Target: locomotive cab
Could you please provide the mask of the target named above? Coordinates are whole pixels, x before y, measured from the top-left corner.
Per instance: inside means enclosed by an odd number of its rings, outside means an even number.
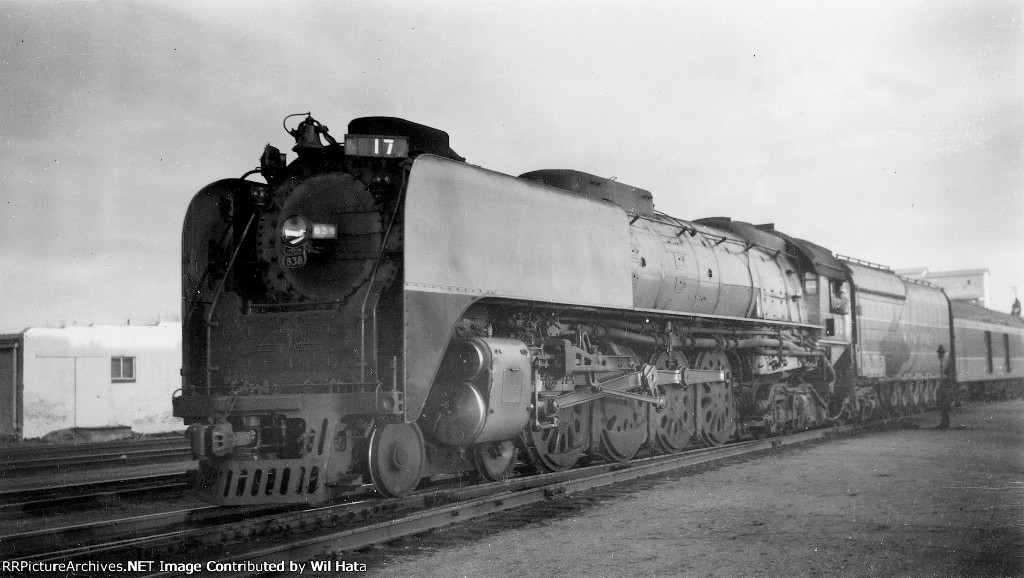
[[[804,300],[808,307],[810,322],[824,327],[826,336],[832,341],[848,343],[850,338],[851,322],[851,313],[850,290],[849,282],[842,279],[835,279],[807,271],[804,275]]]

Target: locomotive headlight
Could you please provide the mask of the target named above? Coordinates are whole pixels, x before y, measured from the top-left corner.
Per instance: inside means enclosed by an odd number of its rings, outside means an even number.
[[[309,223],[301,216],[294,215],[287,218],[284,222],[281,229],[281,234],[282,238],[287,245],[293,246],[297,246],[305,242],[309,237]]]

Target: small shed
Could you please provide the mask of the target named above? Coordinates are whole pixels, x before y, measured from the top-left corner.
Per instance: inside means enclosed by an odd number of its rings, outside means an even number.
[[[41,437],[51,432],[64,429],[127,426],[137,433],[153,433],[185,429],[180,418],[172,416],[171,397],[180,386],[181,326],[179,322],[164,322],[156,325],[122,326],[97,325],[56,328],[30,328],[16,334],[0,335],[0,437],[7,439],[27,439]]]

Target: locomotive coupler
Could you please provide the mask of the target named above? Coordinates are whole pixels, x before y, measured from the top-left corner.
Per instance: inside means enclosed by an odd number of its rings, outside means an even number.
[[[235,432],[229,422],[223,421],[215,424],[194,424],[189,427],[187,433],[193,455],[197,458],[210,457],[222,457],[228,455],[237,447],[249,447],[255,443],[256,431],[243,431]]]

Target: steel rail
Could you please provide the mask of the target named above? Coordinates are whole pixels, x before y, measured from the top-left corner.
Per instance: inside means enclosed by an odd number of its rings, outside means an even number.
[[[298,540],[281,532],[276,538],[264,538],[261,542],[277,542],[270,545],[253,548],[252,536],[243,544],[236,540],[230,553],[210,552],[208,558],[224,562],[278,562],[285,557],[292,560],[307,560],[361,548],[436,529],[463,521],[556,498],[563,495],[734,457],[810,441],[834,437],[865,430],[865,426],[853,424],[765,439],[741,442],[720,447],[694,450],[674,455],[645,458],[622,464],[604,464],[557,473],[514,479],[504,483],[486,484],[469,488],[458,496],[452,496],[441,505],[420,509],[395,518],[336,531],[329,531],[330,524],[320,523],[303,526],[308,534],[314,530],[326,533]],[[894,418],[866,426],[875,427],[895,422],[902,418]],[[168,577],[176,574],[164,572],[146,575],[152,577]],[[247,576],[253,573],[243,572],[234,575]]]
[[[66,507],[77,503],[88,502],[107,497],[121,497],[142,494],[148,495],[162,492],[183,491],[188,488],[188,470],[183,470],[179,473],[174,473],[148,476],[124,477],[116,479],[20,490],[0,491],[0,513],[19,511],[34,511]]]
[[[455,503],[510,491],[514,492],[528,490],[539,485],[565,482],[622,468],[624,464],[601,464],[585,468],[463,487],[439,486],[418,492],[406,498],[367,500],[288,512],[281,516],[282,507],[246,509],[254,517],[210,527],[210,519],[203,520],[200,527],[166,531],[169,527],[182,521],[176,517],[167,518],[165,524],[153,524],[151,520],[160,520],[159,515],[123,519],[69,527],[66,532],[62,529],[49,530],[55,537],[51,543],[37,542],[33,533],[0,537],[0,544],[21,544],[8,559],[30,561],[49,561],[68,560],[106,555],[115,558],[124,558],[124,553],[132,548],[168,552],[187,541],[193,550],[202,545],[213,547],[262,535],[282,535],[307,532],[310,528],[343,524],[365,524],[382,516],[400,516],[442,503]],[[137,535],[146,529],[161,529],[165,531],[144,536]],[[689,451],[687,455],[702,454],[711,450],[699,449]],[[79,544],[73,548],[60,547],[64,544]],[[121,530],[117,532],[111,531],[111,525]],[[666,456],[646,459],[662,459]]]
[[[114,463],[146,462],[190,457],[191,453],[188,443],[181,438],[174,440],[166,440],[110,444],[87,444],[79,446],[37,446],[11,447],[0,449],[0,469],[8,476],[51,468],[77,468]]]
[[[247,507],[226,509],[211,505],[196,508],[149,514],[126,518],[106,520],[0,536],[0,556],[8,560],[43,562],[76,559],[85,556],[119,552],[134,545],[146,544],[159,540],[186,538],[211,525],[217,527],[234,527],[241,520],[246,520],[258,515],[260,519],[272,519],[284,512],[295,511],[295,506],[281,506]]]
[[[144,536],[134,527],[112,540],[103,537],[83,545],[83,539],[57,539],[56,544],[77,544],[71,549],[35,547],[30,539],[20,543],[32,546],[31,550],[20,550],[5,559],[40,561],[107,558],[125,560],[143,553],[149,560],[157,556],[169,561],[175,558],[190,559],[196,556],[223,561],[274,561],[286,554],[291,559],[312,559],[330,552],[348,551],[445,526],[457,522],[538,502],[565,494],[778,447],[831,437],[865,429],[859,425],[848,425],[759,440],[734,443],[722,447],[692,450],[679,454],[638,459],[624,464],[602,464],[561,472],[514,478],[507,481],[460,487],[440,486],[400,499],[376,499],[298,510],[279,507],[276,511],[264,508],[216,510],[236,518],[226,523],[216,522],[216,514],[198,524],[179,521],[169,524],[153,524],[151,529],[162,531]],[[127,528],[130,522],[118,522],[117,526]],[[18,536],[0,537],[1,543]],[[325,532],[319,536],[305,537],[314,532]],[[159,573],[152,576],[169,576],[174,574]]]
[[[99,454],[80,456],[72,456],[57,458],[40,458],[7,463],[0,463],[0,469],[8,476],[21,474],[27,472],[36,472],[52,468],[67,469],[81,469],[100,465],[142,463],[156,461],[182,460],[191,457],[191,451],[187,449],[174,449],[172,450],[140,450],[107,454]]]
[[[279,562],[284,556],[292,560],[306,560],[332,556],[339,552],[349,551],[444,527],[449,525],[503,511],[542,502],[559,496],[737,456],[838,435],[852,430],[850,426],[840,426],[840,430],[815,430],[787,436],[738,443],[691,453],[662,456],[631,462],[625,467],[573,479],[543,484],[528,488],[506,491],[449,505],[427,509],[401,518],[325,534],[264,548],[232,553],[218,558],[219,562]],[[161,573],[152,576],[172,576],[175,574]]]
[[[188,442],[182,435],[174,435],[138,439],[75,443],[54,444],[25,442],[21,442],[0,446],[0,459],[5,461],[15,459],[21,455],[37,455],[41,453],[56,454],[68,454],[99,451],[112,451],[150,446],[159,446],[188,447]]]
[[[184,522],[195,513],[216,508],[213,506],[208,506],[203,508],[165,512],[129,518],[86,523],[58,528],[50,528],[4,536],[0,536],[0,554],[9,559],[16,557],[31,561],[33,557],[22,557],[23,553],[35,551],[43,552],[63,549],[68,552],[66,544],[79,542],[88,537],[115,527],[122,533],[134,533],[163,528]]]

